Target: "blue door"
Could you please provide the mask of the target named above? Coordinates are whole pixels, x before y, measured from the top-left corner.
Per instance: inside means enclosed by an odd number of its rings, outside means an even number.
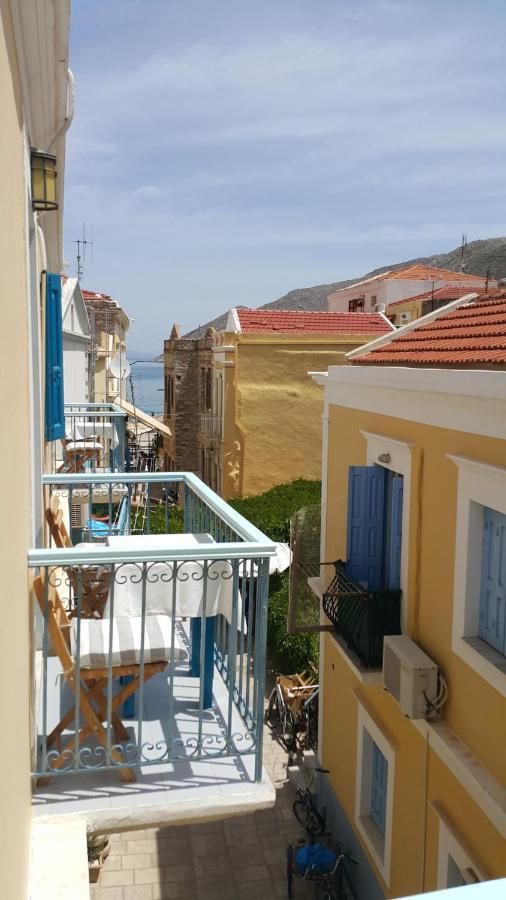
[[[506,656],[506,515],[490,508],[483,507],[483,526],[479,626],[479,636],[502,654]]]
[[[61,290],[61,276],[47,272],[46,277],[45,315],[45,433],[47,442],[65,437],[63,371],[63,346],[62,323]]]
[[[403,489],[403,476],[394,474],[390,482],[391,486],[390,507],[389,544],[388,588],[394,590],[400,589],[402,536]]]
[[[384,586],[385,569],[384,562],[385,534],[385,509],[386,489],[388,470],[379,466],[354,466],[349,468],[348,501],[347,554],[347,570],[351,577],[367,586],[369,590],[381,590]]]

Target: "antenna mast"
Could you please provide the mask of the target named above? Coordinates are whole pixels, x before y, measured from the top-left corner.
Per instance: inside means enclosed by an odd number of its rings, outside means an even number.
[[[93,260],[93,234],[92,225],[90,228],[90,238],[86,239],[86,227],[84,222],[83,224],[83,230],[82,237],[73,241],[77,246],[77,253],[76,257],[77,265],[77,277],[79,281],[82,279],[84,272],[84,267],[86,264],[86,248],[89,247],[90,255],[90,265]],[[82,250],[82,256],[81,253],[81,248]]]

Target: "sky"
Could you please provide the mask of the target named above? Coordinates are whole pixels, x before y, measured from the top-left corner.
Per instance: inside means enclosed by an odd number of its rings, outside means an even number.
[[[76,237],[93,229],[93,259],[88,251],[82,286],[112,295],[133,319],[128,337],[129,355],[159,353],[175,321],[187,332],[235,305],[260,306],[295,288],[360,276],[375,267],[458,247],[464,232],[469,240],[506,234],[506,141],[504,44],[506,4],[500,0],[206,0],[72,0],[70,61],[76,80],[76,112],[67,138],[65,204],[65,258],[69,275],[76,275]]]

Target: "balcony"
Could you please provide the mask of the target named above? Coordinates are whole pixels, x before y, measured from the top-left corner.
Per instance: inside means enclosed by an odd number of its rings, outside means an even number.
[[[209,438],[213,438],[221,440],[223,435],[223,421],[222,417],[211,413],[200,414],[199,420],[200,422],[200,433]]]
[[[43,477],[46,511],[53,546],[29,552],[35,609],[34,638],[33,800],[35,815],[82,813],[90,827],[108,829],[228,815],[273,805],[274,791],[262,768],[262,751],[269,560],[276,546],[191,473],[52,473]],[[175,504],[175,497],[184,497],[184,509]]]
[[[65,439],[51,443],[50,471],[55,472],[94,472],[121,471],[125,468],[126,426],[127,413],[120,407],[112,403],[82,403],[78,404],[65,404],[64,410],[65,420]]]
[[[356,656],[361,666],[367,669],[382,667],[383,640],[386,635],[401,633],[400,620],[401,598],[402,592],[398,590],[369,591],[360,583],[355,581],[346,574],[345,564],[339,560],[335,564],[335,576],[323,595],[323,610],[332,623],[336,633]]]

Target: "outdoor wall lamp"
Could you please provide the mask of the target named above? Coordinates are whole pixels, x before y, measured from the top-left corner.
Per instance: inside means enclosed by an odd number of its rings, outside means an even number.
[[[391,454],[387,452],[383,453],[378,456],[378,461],[388,465],[391,461]]]
[[[58,209],[58,203],[56,199],[56,180],[57,176],[56,167],[56,156],[31,148],[31,173],[32,195],[32,209],[35,211],[48,211]]]

